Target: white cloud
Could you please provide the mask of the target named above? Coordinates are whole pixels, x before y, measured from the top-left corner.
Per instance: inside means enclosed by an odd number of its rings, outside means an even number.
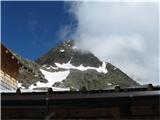
[[[118,2],[72,2],[70,9],[71,14],[74,14],[74,18],[77,20],[78,24],[76,31],[72,35],[73,39],[76,39],[77,44],[80,48],[84,50],[88,50],[92,52],[102,60],[108,61],[117,66],[129,75],[142,84],[152,83],[155,84],[159,84],[159,78],[158,80],[159,71],[158,66],[159,58],[159,38],[158,27],[159,29],[158,18],[159,14],[158,7],[158,3],[154,2]]]

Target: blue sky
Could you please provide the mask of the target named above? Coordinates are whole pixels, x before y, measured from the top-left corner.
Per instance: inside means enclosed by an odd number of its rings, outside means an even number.
[[[46,2],[42,1],[37,2],[29,1],[26,2],[22,1],[14,2],[16,1],[10,2],[6,2],[6,1],[1,3],[1,18],[2,26],[1,31],[2,29],[1,35],[2,43],[7,47],[13,50],[22,56],[29,59],[34,60],[36,59],[45,53],[51,48],[56,46],[61,40],[60,31],[63,27],[71,25],[73,22],[72,18],[68,12],[67,10],[68,6],[64,2],[56,1],[58,2],[52,1]]]

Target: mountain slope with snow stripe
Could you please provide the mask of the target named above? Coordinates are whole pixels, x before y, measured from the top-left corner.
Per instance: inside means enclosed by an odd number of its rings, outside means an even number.
[[[106,74],[108,71],[106,68],[106,64],[107,63],[103,62],[102,66],[98,67],[99,68],[93,67],[88,66],[86,67],[81,64],[81,65],[77,67],[71,64],[70,61],[67,63],[62,63],[64,64],[56,63],[55,64],[58,68],[69,69],[75,69],[83,71],[91,69],[96,70],[98,72]]]

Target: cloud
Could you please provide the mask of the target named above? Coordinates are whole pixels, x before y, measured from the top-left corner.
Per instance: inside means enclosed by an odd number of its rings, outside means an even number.
[[[102,60],[110,62],[115,65],[121,69],[134,79],[138,81],[139,83],[144,84],[151,83],[155,84],[159,84],[159,68],[158,70],[159,64],[159,52],[158,48],[159,48],[158,17],[159,13],[158,8],[158,3],[154,2],[148,2],[150,3],[144,2],[71,2],[69,11],[74,17],[77,22],[77,27],[75,32],[71,36],[72,38],[77,40],[76,42],[79,47],[84,50],[88,50],[94,53],[98,57]]]

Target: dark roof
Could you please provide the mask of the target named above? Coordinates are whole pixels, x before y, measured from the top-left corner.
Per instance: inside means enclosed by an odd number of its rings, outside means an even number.
[[[111,117],[115,117],[116,120],[119,120],[119,118],[125,118],[125,120],[129,120],[135,118],[137,118],[133,120],[140,120],[147,118],[147,120],[152,120],[150,119],[157,118],[154,120],[158,120],[159,114],[159,110],[158,106],[160,95],[160,87],[152,87],[152,89],[148,88],[130,88],[122,89],[119,87],[114,89],[108,90],[84,91],[69,91],[53,92],[51,88],[48,89],[48,92],[33,92],[21,93],[19,88],[16,93],[1,93],[1,104],[2,118],[15,119],[47,119],[45,118],[57,120],[63,119],[72,120],[78,119],[89,120],[96,119],[98,120],[103,118],[105,120]]]

